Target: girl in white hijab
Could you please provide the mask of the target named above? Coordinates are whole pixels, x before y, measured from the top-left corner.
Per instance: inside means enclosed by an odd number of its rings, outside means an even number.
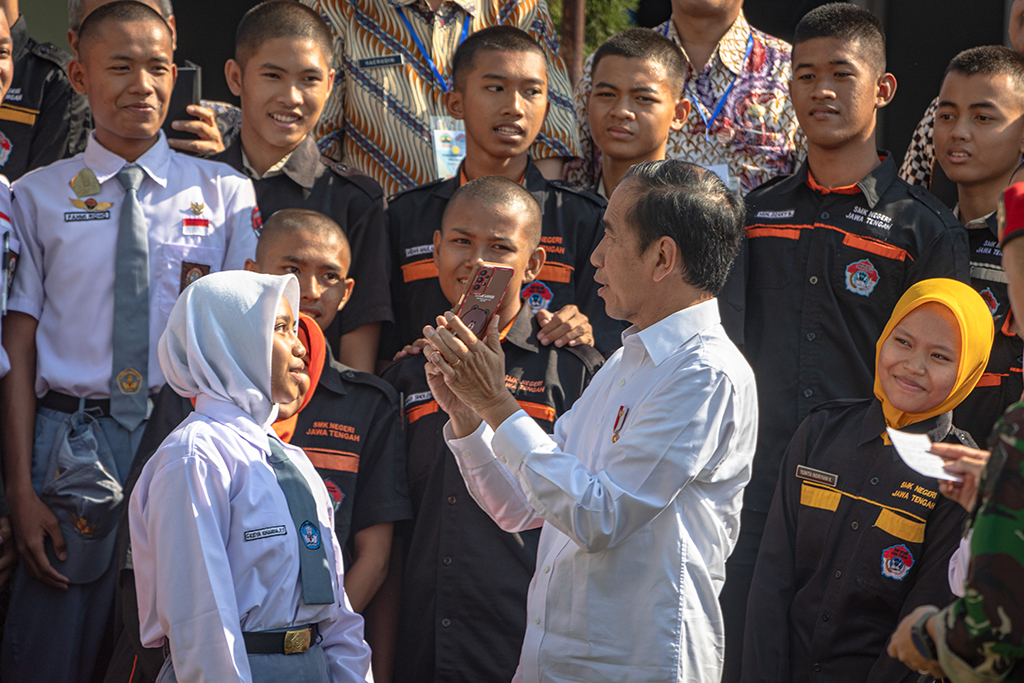
[[[343,590],[341,553],[334,532],[333,508],[321,478],[300,449],[282,443],[271,429],[278,405],[295,399],[305,351],[295,335],[299,288],[294,276],[268,276],[240,270],[207,275],[186,289],[175,304],[158,348],[161,367],[171,387],[181,395],[196,398],[196,410],[167,438],[145,467],[130,499],[129,520],[143,646],[158,647],[168,642],[170,652],[157,683],[214,681],[335,682],[365,680],[369,666],[369,649],[362,637],[362,618],[352,612]]]

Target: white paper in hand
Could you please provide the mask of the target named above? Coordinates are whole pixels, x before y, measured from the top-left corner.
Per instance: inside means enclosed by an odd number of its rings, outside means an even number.
[[[887,427],[887,432],[893,445],[903,462],[913,470],[925,476],[941,480],[956,481],[962,481],[962,479],[945,471],[943,467],[945,461],[939,456],[929,452],[931,443],[927,434],[912,433],[900,431]]]

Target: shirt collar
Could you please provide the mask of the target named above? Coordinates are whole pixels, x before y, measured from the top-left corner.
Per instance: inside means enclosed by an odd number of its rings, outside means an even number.
[[[907,426],[901,429],[911,433],[926,433],[932,442],[942,442],[949,434],[953,428],[951,412],[947,412]],[[880,439],[882,434],[887,429],[881,403],[878,399],[871,399],[871,405],[864,416],[863,426],[861,431],[860,444],[865,444],[876,438]]]
[[[477,4],[475,0],[449,0],[459,6],[469,14],[475,17],[477,12]],[[393,7],[407,7],[415,4],[418,2],[422,2],[426,6],[425,0],[388,0],[388,3]]]
[[[603,175],[599,176],[598,183],[593,192],[608,201],[608,197],[605,185]]]
[[[675,350],[698,334],[711,327],[720,323],[720,318],[717,300],[713,298],[669,315],[656,323],[642,330],[633,325],[622,333],[623,346],[629,343],[630,338],[635,336],[644,347],[656,367],[666,360]]]
[[[353,370],[337,361],[334,357],[329,344],[327,346],[327,356],[323,371],[320,377],[317,388],[324,387],[337,394],[344,396],[347,392],[342,381],[342,374],[352,378]]]
[[[28,48],[30,37],[27,27],[27,23],[23,13],[14,24],[10,28],[12,43],[12,61],[17,62],[24,55]]]
[[[261,175],[253,168],[243,148],[241,148],[242,162],[243,167],[247,175],[254,180],[260,180],[282,174],[283,169],[292,157],[295,150],[288,153]]]
[[[536,339],[536,335],[540,328],[530,307],[523,304],[505,337],[504,341],[511,343],[522,349],[536,353],[540,348]]]
[[[886,151],[879,151],[880,165],[855,184],[864,196],[871,209],[875,208],[881,197],[898,176],[898,171],[891,154]],[[809,162],[805,159],[798,170],[788,179],[780,183],[779,189],[784,192],[792,191],[801,185],[809,185]]]
[[[997,211],[994,211],[982,217],[969,222],[970,223],[963,223],[964,227],[970,230],[988,228],[992,231],[993,235],[998,238],[998,228],[996,215]],[[957,220],[962,222],[961,216],[958,203],[953,209],[953,213]]]
[[[161,187],[166,189],[168,182],[168,175],[172,151],[167,142],[162,129],[155,144],[134,162],[130,164],[123,158],[107,149],[97,141],[94,132],[90,136],[83,158],[84,165],[96,175],[98,181],[102,184],[115,177],[122,168],[127,165],[135,165],[141,167],[149,177]]]
[[[265,428],[255,422],[251,416],[232,403],[220,400],[205,394],[200,394],[196,399],[195,409],[197,413],[204,415],[217,422],[232,428],[243,438],[264,453],[269,453],[269,446],[268,439],[270,427],[277,415],[277,406],[275,405],[272,415]]]
[[[743,70],[746,51],[746,43],[752,32],[752,28],[746,19],[742,9],[736,19],[719,42],[715,52],[725,67],[734,74],[738,74]],[[671,16],[667,23],[668,29],[667,37],[679,45],[689,65],[690,60],[683,47]]]

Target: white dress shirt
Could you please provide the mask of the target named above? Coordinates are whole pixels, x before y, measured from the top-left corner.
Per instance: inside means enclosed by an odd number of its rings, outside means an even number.
[[[17,255],[20,250],[19,243],[12,230],[10,217],[11,213],[10,184],[5,176],[0,175],[0,251],[3,250],[4,234],[10,234],[10,242],[11,260],[16,263]],[[4,348],[0,345],[0,377],[4,376],[10,369],[9,358]],[[0,287],[9,288],[9,282],[0,277]],[[0,336],[2,336],[2,315],[0,315]],[[10,267],[11,263],[1,264]],[[9,272],[1,269],[0,272]]]
[[[13,224],[22,246],[9,307],[38,319],[36,392],[41,398],[49,389],[84,398],[108,398],[112,366],[115,259],[119,217],[125,192],[115,176],[127,162],[98,143],[93,133],[85,152],[28,173],[13,184]],[[150,359],[148,377],[150,394],[158,392],[164,381],[155,350],[177,297],[190,275],[244,268],[245,258],[254,258],[257,238],[254,228],[255,193],[251,181],[227,165],[173,152],[161,132],[159,140],[134,163],[146,172],[138,197],[149,223],[150,294]],[[99,194],[78,198],[68,184],[84,168],[92,170],[101,186]],[[88,199],[98,203],[92,211],[75,205]]]
[[[317,502],[318,518],[334,580],[335,604],[308,605],[303,602],[296,531],[284,496],[269,461],[268,428],[262,427],[235,405],[201,394],[194,412],[165,440],[144,469],[130,499],[129,520],[138,598],[141,642],[148,647],[159,646],[167,636],[178,681],[223,683],[252,680],[241,632],[270,630],[318,623],[332,683],[365,680],[371,652],[363,640],[363,619],[352,612],[343,588],[341,552],[334,532],[333,506],[323,481],[300,449],[283,443],[285,452],[306,478]]]
[[[485,424],[469,437],[455,440],[449,423],[445,434],[472,495],[502,529],[513,532],[543,524],[536,570],[529,592],[527,630],[515,681],[659,682],[719,683],[725,635],[717,597],[725,578],[725,562],[737,539],[743,488],[749,479],[757,429],[756,390],[751,369],[720,326],[717,301],[711,300],[678,312],[639,332],[635,326],[623,332],[623,346],[610,358],[572,409],[556,422],[554,435],[548,436],[521,410],[492,432]],[[628,411],[613,440],[621,407]]]

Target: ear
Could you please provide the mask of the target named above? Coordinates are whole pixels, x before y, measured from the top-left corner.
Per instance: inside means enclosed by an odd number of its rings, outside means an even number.
[[[897,87],[897,83],[894,75],[890,73],[884,73],[878,78],[877,87],[875,109],[881,109],[888,105],[892,100],[896,92]]]
[[[81,61],[77,58],[72,60],[68,63],[67,72],[69,81],[77,94],[88,96],[86,84],[86,71]]]
[[[242,93],[242,81],[243,75],[241,66],[236,60],[232,58],[225,63],[224,71],[226,80],[229,88],[233,95],[240,97]]]
[[[69,46],[72,55],[76,58],[78,57],[78,36],[77,32],[69,28],[67,32],[67,39]]]
[[[166,20],[171,32],[172,44],[172,51],[177,51],[176,38],[177,38],[176,27],[176,18],[173,14],[166,18]]]
[[[677,243],[668,236],[662,236],[655,244],[651,245],[650,250],[656,252],[653,257],[653,268],[652,277],[655,282],[660,282],[670,275],[679,271],[681,267],[681,255]]]
[[[523,281],[524,284],[534,281],[538,278],[546,260],[546,252],[542,246],[538,246],[530,255],[527,268],[524,272]]]
[[[354,279],[350,278],[346,278],[344,281],[345,287],[345,292],[338,306],[337,310],[340,312],[345,305],[346,305],[350,298],[354,288]]]
[[[260,271],[256,262],[251,259],[246,259],[243,270],[251,272],[259,273]]]
[[[463,98],[463,94],[453,87],[444,94],[444,102],[448,112],[454,119],[461,120],[464,118]]]
[[[330,69],[327,74],[328,84],[327,96],[329,97],[333,91],[333,88],[335,83],[336,73],[336,69]]]
[[[433,249],[432,258],[435,265],[439,267],[439,257],[438,255],[441,244],[441,230],[435,230],[432,241],[433,245]]]
[[[691,102],[685,97],[680,97],[675,106],[675,114],[670,126],[670,130],[675,131],[681,131],[687,121],[691,110]]]

